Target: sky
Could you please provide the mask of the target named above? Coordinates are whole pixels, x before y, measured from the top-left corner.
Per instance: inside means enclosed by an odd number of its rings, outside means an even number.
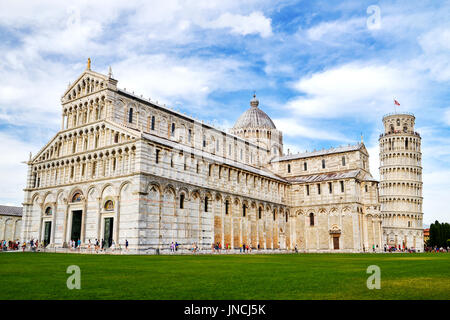
[[[413,112],[416,117],[416,130],[422,135],[423,169],[424,223],[450,220],[450,209],[445,200],[450,194],[450,1],[293,1],[214,0],[116,1],[112,0],[74,1],[69,5],[59,1],[0,1],[0,144],[4,153],[0,156],[0,204],[21,205],[23,197],[29,153],[35,154],[59,131],[61,124],[61,97],[66,89],[85,69],[87,58],[91,58],[93,71],[107,74],[110,65],[118,86],[224,128],[230,128],[242,112],[246,110],[255,90],[261,106],[283,133],[285,152],[289,148],[292,153],[359,143],[362,135],[370,156],[370,165],[373,176],[379,178],[379,155],[378,136],[383,131],[382,116],[392,112]],[[393,98],[401,103],[394,110]]]

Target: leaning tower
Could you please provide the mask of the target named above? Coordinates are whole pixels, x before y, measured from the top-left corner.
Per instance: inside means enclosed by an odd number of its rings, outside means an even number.
[[[396,113],[383,116],[384,134],[380,135],[379,141],[380,149],[380,198],[383,221],[383,241],[388,246],[411,248],[422,251],[424,246],[423,240],[422,185],[421,146],[421,137],[414,129],[415,119],[414,115],[409,113]]]

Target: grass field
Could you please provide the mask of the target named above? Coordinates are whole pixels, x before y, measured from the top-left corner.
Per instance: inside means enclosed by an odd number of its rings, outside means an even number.
[[[121,256],[43,253],[0,253],[0,299],[446,299],[450,299],[450,254],[312,254],[260,255],[213,255],[191,256]],[[81,270],[81,290],[67,290],[66,281],[69,276],[66,272],[68,265],[78,265]],[[365,272],[369,265],[378,265],[381,270],[381,289],[369,290],[365,284],[370,275]]]

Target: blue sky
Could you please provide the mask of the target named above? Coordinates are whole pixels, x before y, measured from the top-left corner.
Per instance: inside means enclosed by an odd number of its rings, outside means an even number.
[[[36,153],[60,128],[60,99],[69,82],[74,81],[84,69],[88,56],[92,61],[92,70],[104,73],[111,67],[120,87],[159,101],[198,118],[210,121],[221,127],[231,127],[240,114],[247,109],[254,89],[259,99],[261,108],[269,114],[284,135],[285,149],[293,152],[325,148],[359,142],[361,133],[370,153],[372,174],[378,178],[378,137],[382,130],[382,115],[394,111],[393,96],[402,104],[397,110],[412,112],[416,115],[416,129],[422,134],[424,186],[424,223],[430,223],[437,219],[449,221],[450,210],[445,201],[450,192],[450,1],[216,1],[212,0],[178,1],[173,0],[157,1],[80,1],[68,6],[59,1],[0,1],[0,142],[5,152],[0,159],[0,203],[18,205],[22,202],[27,167],[21,162],[27,160],[29,152]]]

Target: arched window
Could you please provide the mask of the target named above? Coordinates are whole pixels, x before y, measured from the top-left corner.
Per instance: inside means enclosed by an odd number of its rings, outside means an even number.
[[[208,198],[209,197],[205,196],[204,204],[204,208],[205,210],[203,211],[208,212]]]
[[[309,214],[310,226],[314,226],[314,213],[310,212],[312,213]]]
[[[307,171],[307,162],[304,162],[304,171]]]
[[[346,164],[346,160],[344,155],[342,158],[342,166],[345,166]]]
[[[406,139],[405,142],[405,149],[408,149],[408,139]]]
[[[184,209],[184,204],[185,196],[186,195],[182,194],[180,196],[180,209]]]
[[[206,146],[206,137],[207,136],[203,135],[203,145],[204,149]]]
[[[175,133],[175,123],[172,123],[171,128],[171,136],[173,137]]]
[[[322,159],[322,168],[325,168],[325,159]]]
[[[119,142],[119,135],[117,132],[114,137],[114,142],[117,143]]]
[[[289,164],[288,163],[287,168],[288,173],[291,173],[291,165]]]
[[[288,217],[289,217],[287,212],[286,214],[285,212],[285,221],[288,222]]]
[[[152,116],[151,121],[151,130],[155,130],[155,116]]]
[[[112,200],[107,200],[104,205],[104,209],[107,211],[113,211],[114,209],[114,204]]]
[[[390,133],[393,133],[394,131],[394,127],[391,123],[390,128]]]
[[[277,220],[276,219],[276,212],[274,209],[273,214],[273,221]]]
[[[82,200],[82,196],[81,193],[78,192],[74,194],[72,198],[72,202],[80,202]]]
[[[47,207],[45,211],[45,215],[50,216],[52,215],[52,208],[51,207]]]
[[[133,108],[129,108],[128,121],[130,123],[134,122],[133,121]]]
[[[262,209],[263,208],[259,207],[258,212],[258,219],[261,219],[262,217]]]

